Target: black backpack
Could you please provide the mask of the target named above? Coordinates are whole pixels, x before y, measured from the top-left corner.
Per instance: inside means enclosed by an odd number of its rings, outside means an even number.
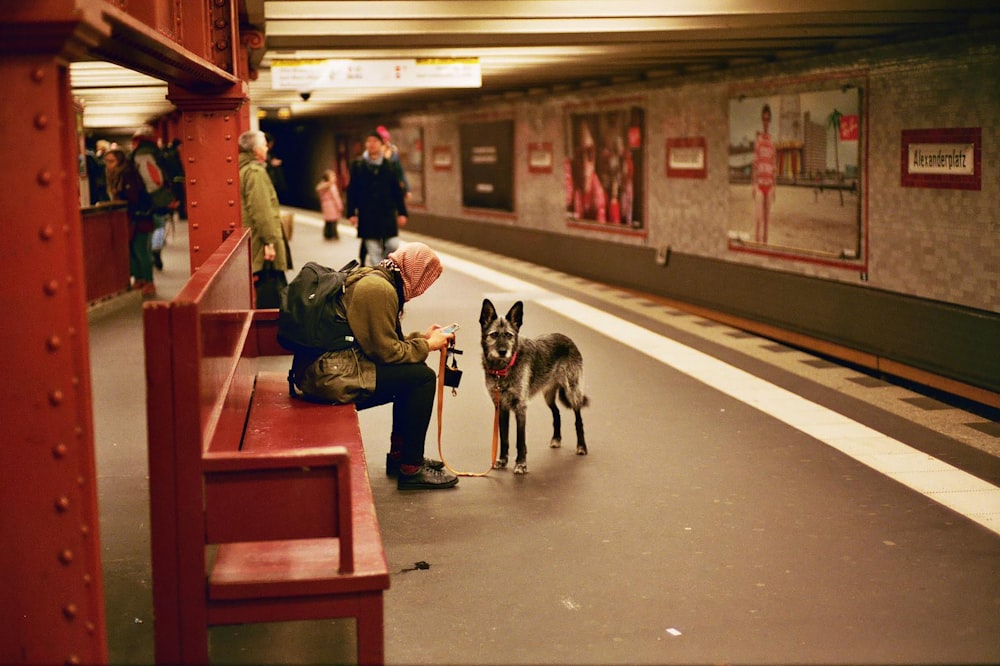
[[[355,341],[347,321],[338,320],[336,314],[337,304],[344,291],[347,278],[359,264],[353,260],[338,271],[312,262],[307,262],[293,280],[289,283],[279,311],[277,340],[282,347],[297,355],[318,356],[325,351],[336,351],[349,348]]]

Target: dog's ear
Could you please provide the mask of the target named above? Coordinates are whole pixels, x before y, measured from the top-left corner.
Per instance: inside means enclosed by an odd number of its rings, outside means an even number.
[[[519,329],[523,322],[523,311],[524,307],[522,301],[517,301],[509,310],[506,316],[507,321],[509,322]]]
[[[498,318],[498,316],[495,307],[489,299],[484,299],[479,320],[481,327],[485,328]]]

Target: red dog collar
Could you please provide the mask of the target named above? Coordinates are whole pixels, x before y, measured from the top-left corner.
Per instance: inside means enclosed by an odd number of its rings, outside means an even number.
[[[499,377],[506,377],[516,361],[517,357],[517,351],[512,356],[511,360],[505,368],[498,370],[487,369],[487,372],[492,375]]]

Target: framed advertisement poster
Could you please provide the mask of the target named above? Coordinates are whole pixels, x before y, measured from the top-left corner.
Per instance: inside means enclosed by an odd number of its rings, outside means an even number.
[[[605,228],[640,230],[646,226],[643,215],[645,172],[644,164],[645,120],[644,109],[638,106],[621,106],[595,112],[568,112],[566,116],[566,219],[574,224],[591,224]]]
[[[513,154],[514,142],[514,122],[510,120],[464,124],[460,125],[462,185],[462,202],[464,207],[489,209],[507,212],[514,212],[513,194],[514,172]]]
[[[772,94],[752,96],[743,93],[729,100],[729,178],[730,190],[729,249],[777,253],[789,257],[799,256],[836,265],[848,265],[842,260],[853,261],[862,257],[862,199],[864,119],[861,88],[857,85],[829,82],[826,87],[810,81],[809,88],[800,89],[790,86]]]

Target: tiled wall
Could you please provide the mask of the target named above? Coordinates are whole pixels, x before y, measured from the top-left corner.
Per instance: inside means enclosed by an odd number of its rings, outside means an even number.
[[[690,78],[553,95],[538,95],[444,113],[411,115],[402,124],[422,126],[426,152],[427,211],[439,216],[480,219],[499,225],[598,238],[605,242],[654,247],[669,246],[672,251],[838,281],[1000,313],[1000,52],[997,33],[975,39],[953,39],[866,51],[820,62],[813,60]],[[766,90],[805,82],[808,87],[846,80],[860,84],[868,113],[867,188],[867,258],[839,265],[731,251],[726,240],[729,226],[728,107],[732,91],[748,87]],[[567,226],[564,214],[564,118],[567,108],[620,103],[623,99],[646,108],[645,162],[647,234],[638,236]],[[503,119],[515,121],[515,215],[499,216],[462,208],[459,125],[479,119]],[[982,133],[982,185],[979,191],[902,187],[899,146],[903,129],[979,127]],[[705,179],[666,178],[666,138],[704,136],[707,146],[707,174]],[[527,144],[544,141],[553,144],[555,166],[551,175],[528,172]],[[429,162],[434,146],[451,146],[455,163],[450,171],[435,171]]]

